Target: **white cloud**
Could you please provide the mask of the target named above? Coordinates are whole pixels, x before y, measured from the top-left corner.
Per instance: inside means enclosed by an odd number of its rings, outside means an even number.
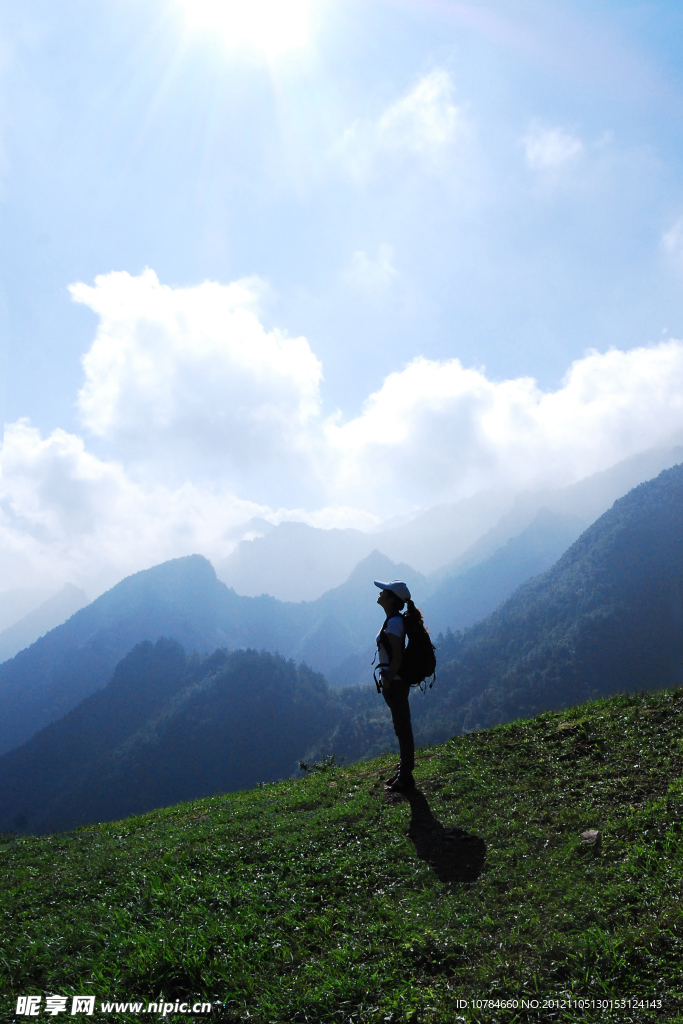
[[[25,420],[6,426],[3,453],[2,487],[0,493],[0,550],[3,556],[4,586],[23,585],[27,579],[60,583],[67,579],[85,586],[89,591],[113,584],[125,574],[180,555],[201,551],[228,554],[236,542],[228,536],[230,527],[253,516],[266,516],[271,509],[187,483],[174,490],[160,485],[145,488],[131,480],[119,462],[101,460],[86,451],[82,439],[58,429],[45,439]]]
[[[326,429],[329,444],[337,453],[337,474],[332,490],[352,503],[366,493],[394,497],[394,509],[401,510],[398,494],[424,505],[460,498],[491,486],[524,487],[546,482],[563,485],[605,468],[630,455],[665,441],[683,426],[683,341],[667,341],[653,347],[603,353],[592,352],[573,363],[558,391],[544,393],[531,377],[493,383],[481,371],[464,368],[457,359],[439,362],[418,358],[401,372],[390,374],[379,391],[370,396],[361,415],[345,424],[329,423]]]
[[[357,417],[344,422],[340,413],[324,417],[319,393],[320,367],[306,340],[264,330],[253,309],[254,283],[177,289],[162,287],[150,271],[138,278],[109,274],[90,289],[75,285],[74,294],[97,310],[101,323],[84,363],[86,378],[80,399],[82,414],[102,453],[93,455],[82,438],[58,429],[45,438],[25,420],[6,427],[0,500],[0,559],[5,585],[58,585],[69,579],[94,593],[128,573],[195,550],[215,560],[225,557],[241,537],[241,524],[255,516],[275,523],[294,518],[314,525],[371,528],[381,518],[465,497],[484,489],[570,483],[662,442],[683,429],[683,341],[671,340],[629,351],[592,352],[573,363],[559,389],[544,392],[531,377],[492,382],[482,370],[464,368],[457,359],[437,361],[420,358],[388,376]],[[267,478],[271,497],[264,501],[249,482]],[[182,466],[182,480],[167,469]]]
[[[527,135],[523,137],[522,142],[524,146],[527,164],[531,170],[542,172],[556,171],[560,168],[577,160],[584,153],[584,146],[581,140],[560,127],[547,128],[534,121]]]
[[[290,518],[323,527],[342,526],[370,528],[379,520],[372,514],[345,506],[321,508],[311,513],[303,509],[273,508],[237,497],[219,485],[212,489],[188,481],[175,489],[160,484],[144,486],[130,478],[119,462],[102,460],[87,452],[82,438],[57,429],[46,439],[24,419],[5,427],[2,482],[0,490],[0,557],[4,589],[38,583],[59,586],[67,579],[85,587],[92,598],[124,576],[170,558],[198,552],[217,562],[229,554],[249,530],[240,526],[255,516],[276,524]]]
[[[301,472],[309,457],[307,423],[319,414],[321,367],[305,339],[265,330],[255,313],[260,284],[257,280],[238,281],[227,286],[209,282],[190,288],[173,288],[160,284],[154,272],[148,269],[137,278],[122,272],[97,277],[94,288],[80,283],[71,287],[72,298],[92,308],[101,318],[95,340],[83,360],[85,381],[77,400],[85,428],[109,442],[116,455],[143,465],[147,474],[186,476],[187,472],[252,480],[255,473],[266,473],[276,462],[281,470],[286,463]]]
[[[423,169],[437,171],[444,169],[444,160],[454,142],[463,138],[467,130],[465,119],[461,110],[453,101],[453,84],[449,74],[444,69],[437,69],[421,79],[411,91],[388,107],[377,120],[358,120],[346,130],[336,151],[354,177],[365,178],[378,162],[388,160],[392,164],[410,159],[418,161]]]
[[[436,70],[420,80],[413,90],[388,108],[382,115],[377,124],[377,136],[379,145],[386,149],[430,157],[453,140],[460,125],[461,114],[452,101],[453,87],[449,74],[443,70]]]
[[[384,292],[398,276],[398,272],[393,262],[393,250],[390,245],[382,243],[378,249],[377,258],[373,260],[366,252],[361,250],[354,253],[350,265],[344,273],[344,279],[352,287],[372,295]]]

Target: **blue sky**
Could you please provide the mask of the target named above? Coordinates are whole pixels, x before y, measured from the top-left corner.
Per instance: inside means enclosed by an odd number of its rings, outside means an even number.
[[[182,3],[171,0],[28,2],[4,3],[0,22],[0,215],[2,219],[2,317],[7,348],[6,432],[0,552],[8,579],[41,574],[47,564],[55,580],[121,572],[188,550],[226,553],[238,523],[253,514],[305,518],[320,525],[368,525],[390,515],[494,487],[569,482],[651,444],[663,443],[683,427],[680,394],[683,324],[682,19],[679,3],[616,3],[279,0],[306,27],[297,43],[274,54],[266,30],[234,44],[234,4],[207,1],[205,27],[190,24]],[[140,533],[117,562],[116,541]],[[273,5],[262,0],[262,26],[275,18]]]

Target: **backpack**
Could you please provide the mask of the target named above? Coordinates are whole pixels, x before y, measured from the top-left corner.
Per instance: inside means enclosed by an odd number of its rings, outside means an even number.
[[[435,678],[436,660],[435,649],[428,632],[423,622],[410,616],[402,614],[406,632],[406,645],[399,673],[401,678],[412,686],[422,686],[429,676],[433,676],[428,688],[433,686]],[[379,639],[386,650],[390,650],[390,644],[385,636],[383,625]],[[375,681],[380,689],[376,676]]]
[[[436,678],[436,660],[435,649],[429,634],[423,622],[408,615],[404,615],[407,641],[400,670],[401,677],[413,686],[421,686],[431,676],[430,689]]]

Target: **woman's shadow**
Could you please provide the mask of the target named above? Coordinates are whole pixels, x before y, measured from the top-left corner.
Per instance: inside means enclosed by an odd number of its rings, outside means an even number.
[[[418,857],[430,864],[441,882],[473,882],[479,877],[486,859],[486,843],[481,837],[470,834],[460,828],[444,826],[432,813],[425,795],[417,787],[404,792],[399,796],[409,802],[411,809],[411,820],[408,835],[415,847]],[[399,794],[386,794],[393,804]]]

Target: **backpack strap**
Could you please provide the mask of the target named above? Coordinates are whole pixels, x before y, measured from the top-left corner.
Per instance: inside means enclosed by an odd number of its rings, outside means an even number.
[[[390,617],[386,617],[377,639],[378,649],[380,644],[384,647],[385,651],[391,656],[392,649],[391,642],[388,637],[395,634],[387,634],[386,627]],[[383,666],[378,664],[375,669],[373,674],[378,694],[382,690],[381,682],[381,676],[378,682],[377,674]],[[395,617],[401,617],[404,624],[404,634],[403,638],[405,647],[406,632],[405,623],[405,616],[399,612]]]

